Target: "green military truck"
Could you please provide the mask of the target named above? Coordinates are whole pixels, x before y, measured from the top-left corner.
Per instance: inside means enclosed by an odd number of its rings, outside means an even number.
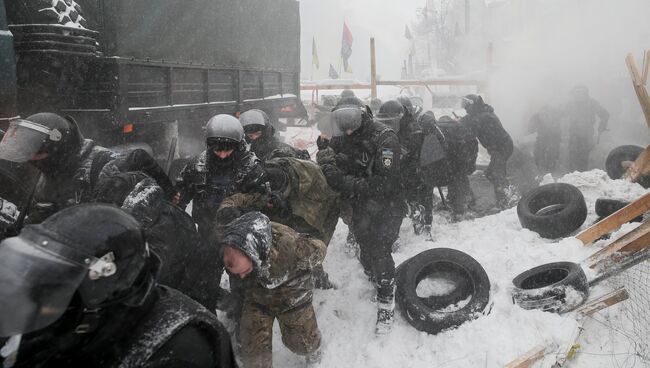
[[[106,146],[137,145],[149,147],[156,158],[164,162],[173,153],[178,160],[203,150],[203,126],[211,116],[221,113],[236,115],[248,109],[257,108],[266,111],[277,125],[283,119],[303,118],[307,114],[300,100],[300,23],[298,2],[294,0],[190,0],[0,0],[0,129],[14,116],[25,117],[35,112],[50,111],[72,116],[79,124],[84,135]]]

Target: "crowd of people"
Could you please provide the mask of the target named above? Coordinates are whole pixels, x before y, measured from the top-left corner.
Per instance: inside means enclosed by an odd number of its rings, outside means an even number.
[[[349,239],[358,245],[361,266],[376,290],[377,315],[375,333],[389,334],[395,316],[395,265],[391,254],[404,217],[411,217],[415,233],[431,236],[434,205],[434,188],[447,187],[447,208],[458,217],[470,209],[474,199],[468,177],[474,172],[479,143],[486,148],[491,160],[485,174],[493,185],[498,208],[512,206],[514,194],[506,176],[506,163],[513,150],[512,140],[491,108],[479,95],[468,95],[461,101],[467,113],[461,120],[424,113],[405,96],[375,106],[376,113],[348,90],[327,110],[332,122],[318,139],[316,158],[279,140],[265,111],[249,110],[239,116],[216,115],[205,124],[205,150],[190,160],[173,182],[147,152],[138,149],[124,153],[113,152],[82,136],[74,119],[51,113],[41,113],[12,121],[0,144],[0,159],[28,164],[38,170],[38,180],[23,209],[1,198],[0,235],[0,332],[4,367],[110,366],[131,367],[232,367],[236,359],[245,367],[272,367],[272,327],[277,319],[284,344],[311,364],[321,360],[321,336],[312,302],[313,288],[335,288],[322,264],[339,218],[349,226]],[[223,310],[236,327],[230,335],[216,317],[215,310]],[[229,290],[220,287],[224,269],[229,275]]]

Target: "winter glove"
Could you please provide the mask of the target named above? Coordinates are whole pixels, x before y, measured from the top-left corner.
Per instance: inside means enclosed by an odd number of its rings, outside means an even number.
[[[274,214],[282,218],[288,217],[292,212],[290,204],[288,200],[282,197],[282,195],[276,192],[273,192],[267,195],[267,206],[271,211]]]
[[[235,219],[241,216],[243,213],[242,209],[238,207],[226,207],[219,209],[216,215],[216,219],[218,224],[227,225]]]
[[[322,137],[323,136],[319,136],[316,141],[317,146],[319,150],[323,150],[328,148],[330,140]]]
[[[19,216],[19,212],[16,206],[12,203],[4,199],[0,198],[0,225],[10,225],[15,223]]]
[[[335,157],[335,162],[337,167],[339,168],[344,172],[350,172],[351,170],[351,161],[347,155],[343,153],[337,153]]]
[[[336,160],[336,154],[333,149],[329,148],[328,148],[318,151],[316,158],[317,158],[317,163],[322,166],[322,165],[331,164],[335,164]]]

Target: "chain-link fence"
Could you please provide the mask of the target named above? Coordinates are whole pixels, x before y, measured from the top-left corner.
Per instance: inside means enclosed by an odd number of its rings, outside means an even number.
[[[637,265],[617,275],[610,278],[607,282],[615,287],[625,287],[629,294],[629,299],[619,304],[621,313],[621,321],[624,326],[625,334],[634,350],[637,356],[647,364],[650,364],[650,259]]]

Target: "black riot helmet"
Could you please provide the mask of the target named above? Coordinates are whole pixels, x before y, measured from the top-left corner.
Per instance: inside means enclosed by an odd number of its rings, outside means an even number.
[[[239,120],[243,128],[245,133],[248,134],[260,131],[264,134],[268,130],[271,125],[269,116],[262,110],[256,109],[252,109],[245,112],[240,115]],[[250,144],[250,141],[247,136],[246,139]]]
[[[376,119],[381,122],[392,128],[395,132],[399,132],[400,128],[401,121],[408,115],[408,111],[405,108],[402,103],[397,100],[389,100],[384,102],[379,110]]]
[[[341,99],[349,98],[352,97],[356,97],[354,92],[353,91],[349,89],[346,89],[342,91],[340,95]]]
[[[211,151],[220,150],[238,150],[243,149],[244,133],[242,125],[238,119],[230,115],[224,114],[219,114],[211,118],[206,125],[206,142],[208,147]]]
[[[481,96],[473,94],[469,94],[461,98],[461,107],[465,109],[468,114],[474,111],[478,111],[481,107],[486,105]]]
[[[411,115],[415,115],[415,107],[409,97],[404,95],[401,95],[396,98],[397,101],[401,103],[404,107]]]
[[[360,107],[358,104],[340,104],[335,107],[332,112],[333,132],[333,136],[340,136],[355,132],[363,125],[364,121],[368,121],[370,115],[365,107],[364,108],[362,102]]]
[[[144,235],[138,222],[129,214],[114,206],[93,203],[69,207],[53,215],[40,224],[26,226],[17,237],[7,238],[0,244],[0,336],[8,336],[42,329],[62,317],[76,292],[83,307],[87,309],[96,309],[118,304],[129,306],[141,306],[153,289],[160,264],[157,256],[149,252]]]
[[[65,118],[53,113],[38,113],[23,119],[17,119],[12,121],[0,144],[0,159],[16,162],[24,162],[28,161],[37,154],[48,154],[44,159],[31,161],[32,164],[45,174],[53,175],[68,167],[76,167],[75,160],[81,148],[83,139],[76,124],[70,116]]]

